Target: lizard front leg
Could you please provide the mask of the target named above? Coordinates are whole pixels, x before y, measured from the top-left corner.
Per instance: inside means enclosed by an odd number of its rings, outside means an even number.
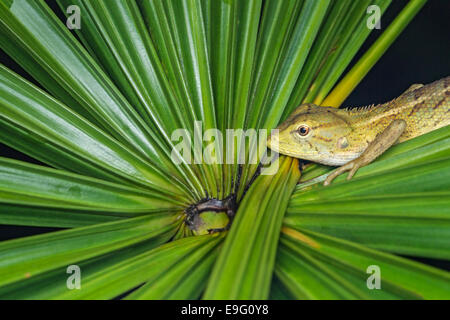
[[[394,121],[380,133],[376,137],[359,157],[351,161],[340,167],[329,175],[326,179],[324,183],[325,186],[329,185],[335,178],[346,171],[350,171],[346,180],[350,180],[359,168],[364,166],[370,163],[392,146],[398,139],[406,128],[406,121],[399,119]]]

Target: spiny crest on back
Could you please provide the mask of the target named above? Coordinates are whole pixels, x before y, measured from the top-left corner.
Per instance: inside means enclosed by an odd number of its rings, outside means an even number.
[[[350,112],[354,112],[369,111],[375,108],[376,105],[375,104],[371,104],[371,105],[364,106],[350,107],[346,107],[341,110],[344,110]]]

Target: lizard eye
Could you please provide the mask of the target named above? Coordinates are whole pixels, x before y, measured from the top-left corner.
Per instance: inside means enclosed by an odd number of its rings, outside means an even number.
[[[310,131],[310,129],[307,125],[303,125],[299,127],[297,131],[298,131],[298,133],[302,136],[307,136]]]

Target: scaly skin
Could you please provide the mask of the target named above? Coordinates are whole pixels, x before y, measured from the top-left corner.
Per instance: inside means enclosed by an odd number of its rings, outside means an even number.
[[[450,124],[450,76],[427,85],[414,84],[399,97],[389,102],[380,105],[356,108],[337,109],[330,107],[322,107],[311,104],[304,104],[300,106],[291,114],[287,120],[278,127],[280,134],[269,137],[268,146],[279,153],[327,165],[342,166],[326,178],[325,185],[329,184],[335,177],[346,171],[350,171],[348,179],[361,167],[373,161],[393,144],[405,141]]]

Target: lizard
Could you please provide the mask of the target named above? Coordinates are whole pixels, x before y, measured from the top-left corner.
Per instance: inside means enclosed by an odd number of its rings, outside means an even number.
[[[328,185],[338,176],[345,172],[350,171],[347,177],[348,181],[352,178],[359,168],[369,164],[393,145],[416,137],[450,124],[450,76],[426,85],[420,84],[413,84],[397,98],[383,104],[352,108],[350,107],[339,109],[331,107],[318,106],[310,103],[300,105],[293,112],[278,128],[278,134],[271,134],[267,141],[267,146],[278,153],[297,158],[331,166],[341,166],[325,178],[324,185]]]

